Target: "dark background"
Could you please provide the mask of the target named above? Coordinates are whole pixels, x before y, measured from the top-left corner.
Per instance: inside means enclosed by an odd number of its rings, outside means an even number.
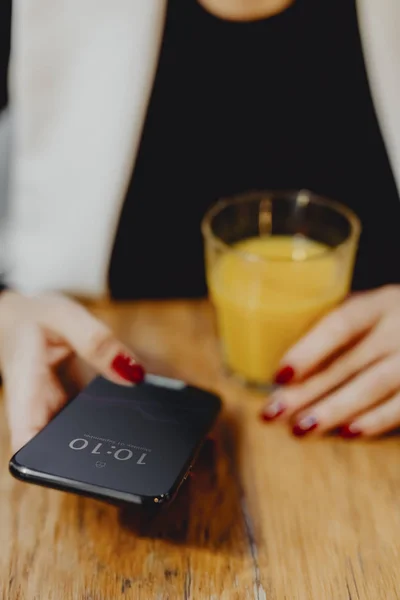
[[[0,5],[0,111],[6,106],[8,98],[7,89],[7,72],[10,50],[11,24],[11,0],[1,0]]]

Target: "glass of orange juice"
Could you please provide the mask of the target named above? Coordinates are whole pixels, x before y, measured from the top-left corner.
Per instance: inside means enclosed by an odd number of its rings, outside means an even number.
[[[209,210],[202,223],[205,248],[207,279],[211,298],[215,308],[224,361],[227,370],[247,385],[267,390],[273,383],[274,375],[285,352],[319,319],[344,299],[350,289],[356,252],[361,229],[359,220],[353,212],[340,204],[318,196],[306,190],[289,192],[257,192],[221,200]]]

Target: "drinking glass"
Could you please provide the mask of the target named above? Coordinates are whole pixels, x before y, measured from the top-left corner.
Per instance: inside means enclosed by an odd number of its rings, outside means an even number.
[[[345,298],[350,289],[356,252],[361,229],[359,219],[352,211],[338,203],[321,197],[307,190],[293,191],[255,192],[221,200],[209,210],[202,222],[202,232],[204,237],[207,280],[211,298],[215,308],[224,364],[227,370],[249,386],[268,390],[273,383],[275,373],[285,352],[321,318]]]

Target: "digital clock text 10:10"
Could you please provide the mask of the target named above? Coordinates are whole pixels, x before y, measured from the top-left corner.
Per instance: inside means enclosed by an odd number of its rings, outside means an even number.
[[[116,446],[111,446],[111,448],[116,451],[114,453],[110,450],[105,453],[112,454],[114,458],[120,461],[126,461],[131,459],[134,455],[133,451],[129,449],[125,448],[120,448],[116,449]],[[69,448],[76,451],[84,450],[88,447],[89,443],[87,439],[81,438],[76,438],[69,443]],[[100,450],[103,445],[104,444],[99,442],[91,451],[91,454],[98,455],[103,454]],[[136,462],[136,464],[141,465],[145,465],[145,459],[148,453],[142,453]]]

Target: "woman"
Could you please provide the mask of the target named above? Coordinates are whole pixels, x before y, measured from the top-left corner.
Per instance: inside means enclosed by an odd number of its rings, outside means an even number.
[[[285,356],[277,381],[286,385],[264,410],[264,419],[288,418],[296,435],[342,427],[343,436],[375,435],[400,424],[400,248],[399,223],[400,151],[399,6],[396,0],[293,0],[121,0],[115,4],[104,0],[37,0],[33,3],[17,3],[14,8],[10,93],[14,136],[12,191],[7,228],[7,283],[14,291],[4,291],[0,300],[1,365],[6,388],[13,447],[18,447],[42,427],[65,400],[66,393],[52,369],[72,353],[80,355],[98,371],[118,382],[140,380],[141,372],[129,350],[113,337],[112,333],[74,301],[50,291],[97,298],[109,290],[114,298],[199,296],[205,293],[199,223],[204,211],[220,196],[256,188],[308,188],[346,203],[360,215],[364,228],[353,287],[363,291],[327,317]]]

